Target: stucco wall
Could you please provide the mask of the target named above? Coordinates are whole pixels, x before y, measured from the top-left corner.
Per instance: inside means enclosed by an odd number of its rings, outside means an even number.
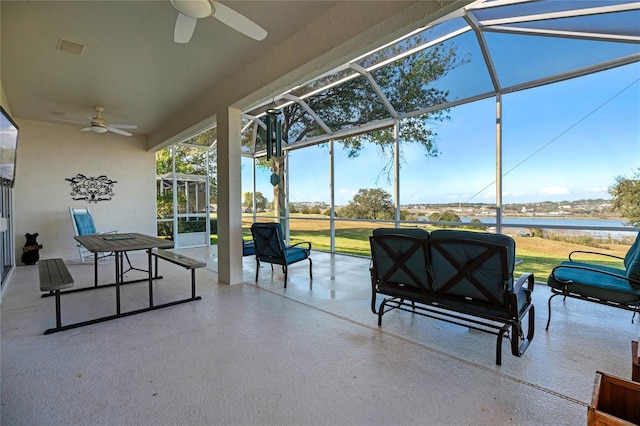
[[[24,233],[39,232],[38,242],[45,247],[40,251],[40,258],[60,257],[66,260],[78,261],[68,207],[90,207],[98,230],[119,229],[123,232],[140,232],[156,236],[155,167],[155,154],[144,150],[146,139],[141,136],[126,137],[110,133],[98,134],[91,132],[81,132],[77,126],[46,123],[37,121],[16,119],[20,128],[14,200],[16,247],[16,263],[21,264],[22,248],[25,242]],[[114,187],[115,195],[112,200],[89,204],[85,201],[74,201],[70,195],[71,189],[70,183],[64,179],[80,174],[90,177],[104,175],[117,182]]]

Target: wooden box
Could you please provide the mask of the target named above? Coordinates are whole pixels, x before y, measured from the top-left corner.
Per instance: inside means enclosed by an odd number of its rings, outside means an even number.
[[[640,424],[640,383],[608,375],[597,371],[594,386],[591,403],[588,408],[587,419],[587,425],[592,426],[617,425],[627,425]]]
[[[638,347],[638,341],[632,341],[632,381],[640,382],[640,351]]]

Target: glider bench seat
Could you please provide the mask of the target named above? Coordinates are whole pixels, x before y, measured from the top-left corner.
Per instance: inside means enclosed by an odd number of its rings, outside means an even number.
[[[549,328],[551,317],[551,300],[556,296],[568,297],[616,307],[634,312],[632,323],[636,313],[640,313],[640,238],[637,238],[624,258],[608,254],[578,250],[570,253],[569,260],[563,262],[553,269],[547,280],[547,284],[551,289],[552,294],[548,301],[548,318],[546,329]],[[623,260],[625,269],[621,269],[578,261],[573,258],[580,254],[596,255]]]
[[[503,335],[511,340],[511,351],[514,356],[522,356],[533,338],[535,325],[534,307],[531,297],[534,285],[534,276],[528,272],[515,281],[513,275],[515,263],[515,241],[507,235],[455,230],[437,230],[430,233],[420,228],[381,228],[373,231],[370,241],[371,250],[372,312],[378,315],[378,326],[382,325],[382,318],[385,313],[394,309],[406,311],[441,320],[497,335],[496,364],[501,365],[502,343]],[[378,294],[385,296],[380,304],[376,307]]]

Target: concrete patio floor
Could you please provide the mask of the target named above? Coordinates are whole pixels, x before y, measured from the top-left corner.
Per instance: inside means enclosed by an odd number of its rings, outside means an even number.
[[[631,375],[630,342],[640,335],[639,319],[632,323],[630,312],[576,300],[554,299],[551,328],[545,332],[549,291],[540,276],[534,292],[536,334],[524,357],[513,357],[505,340],[501,367],[495,364],[495,336],[405,312],[386,313],[381,328],[370,310],[369,259],[313,252],[313,280],[311,284],[306,261],[290,267],[288,289],[283,288],[281,269],[262,265],[259,282],[255,283],[255,259],[244,258],[244,284],[231,286],[217,283],[216,247],[179,250],[183,254],[208,261],[208,268],[197,270],[197,291],[202,300],[49,335],[41,334],[55,324],[54,298],[40,298],[37,266],[18,266],[1,301],[1,424],[6,425],[347,425],[541,425],[585,425],[596,370],[628,379]],[[62,324],[115,313],[115,290],[111,288],[62,296]],[[157,303],[190,296],[189,271],[163,261],[160,268],[164,278],[153,286]],[[140,308],[148,301],[146,283],[123,286],[123,311]],[[77,287],[93,282],[93,265],[68,262]],[[100,261],[101,283],[113,279],[113,261]],[[134,264],[144,265],[147,259],[142,252],[131,255]],[[141,272],[131,271],[129,278],[141,277]]]

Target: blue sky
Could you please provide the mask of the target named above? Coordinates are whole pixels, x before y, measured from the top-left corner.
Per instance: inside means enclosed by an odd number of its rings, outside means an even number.
[[[561,201],[588,198],[609,198],[607,188],[614,183],[616,175],[630,177],[640,166],[640,65],[638,63],[588,76],[503,96],[503,202]],[[495,100],[489,99],[457,107],[451,110],[451,120],[437,125],[439,157],[426,158],[420,148],[411,143],[403,147],[400,196],[401,204],[421,203],[470,202],[495,203]],[[368,146],[357,159],[348,159],[340,144],[336,143],[335,177],[336,181],[335,201],[339,206],[347,203],[360,188],[383,188],[393,195],[393,188],[388,175],[381,171],[389,161],[375,148]],[[329,202],[329,167],[328,150],[325,146],[295,150],[290,157],[290,202],[315,201]],[[258,169],[256,180],[258,190],[271,201],[274,197],[269,180],[270,171]],[[250,161],[243,160],[243,192],[251,191]]]

